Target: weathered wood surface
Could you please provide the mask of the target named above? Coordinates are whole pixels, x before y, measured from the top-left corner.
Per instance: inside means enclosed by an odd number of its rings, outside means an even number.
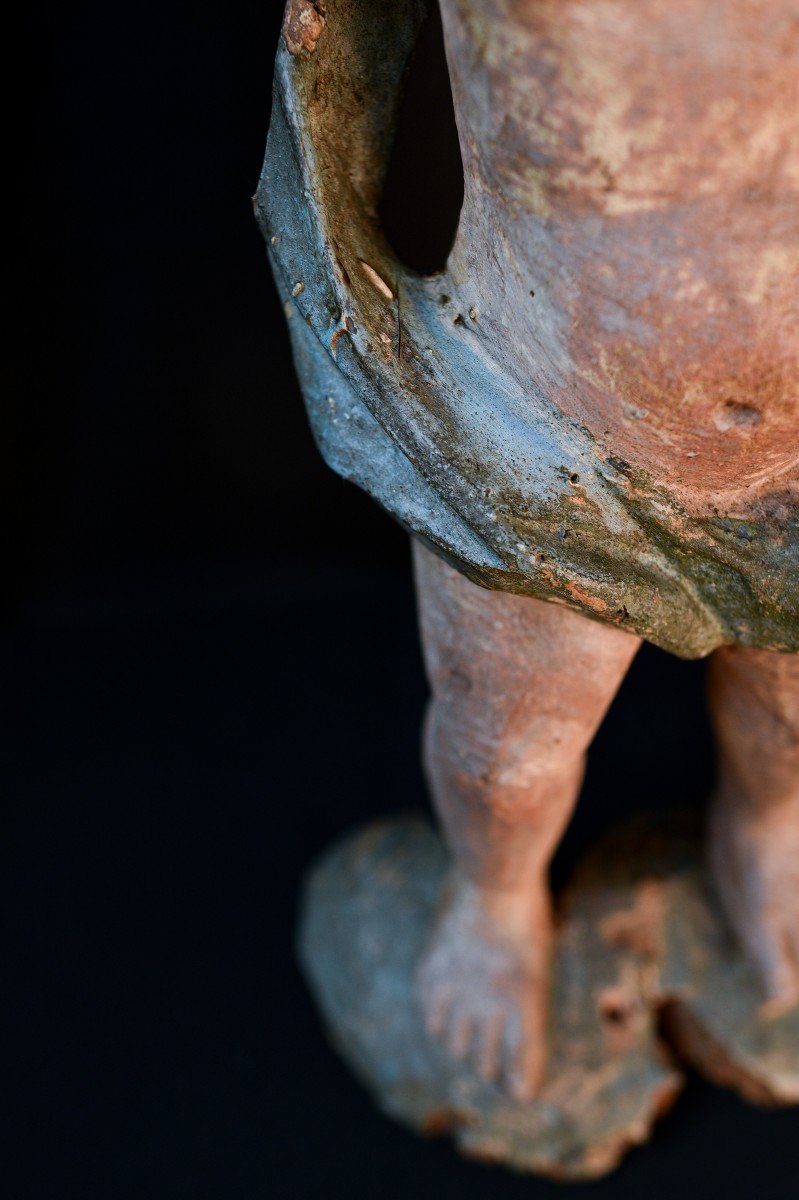
[[[588,857],[561,900],[552,993],[550,1058],[545,1083],[536,1101],[522,1105],[462,1067],[425,1034],[413,995],[413,973],[428,932],[446,863],[437,836],[422,818],[406,817],[381,821],[351,836],[326,855],[309,878],[299,941],[302,962],[334,1042],[386,1112],[426,1134],[451,1133],[464,1154],[561,1179],[591,1179],[612,1170],[629,1147],[647,1140],[657,1118],[671,1106],[683,1082],[673,1049],[715,1080],[738,1087],[745,1096],[762,1103],[799,1103],[799,1009],[779,1016],[763,1016],[749,969],[736,951],[706,891],[695,861],[696,840],[680,831],[668,839],[641,826],[611,838]]]
[[[314,434],[327,460],[478,583],[564,603],[687,657],[735,642],[772,649],[799,651],[799,82],[795,0],[650,0],[628,5],[575,0],[441,0],[465,174],[465,196],[460,228],[446,271],[425,279],[406,269],[391,251],[376,215],[406,62],[427,7],[426,0],[291,0],[276,65],[274,114],[256,208],[285,305]]]

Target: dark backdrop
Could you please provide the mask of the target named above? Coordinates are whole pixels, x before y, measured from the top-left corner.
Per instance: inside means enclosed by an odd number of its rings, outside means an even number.
[[[26,260],[21,291],[35,315],[33,351],[24,360],[31,398],[14,414],[3,637],[7,705],[4,756],[9,795],[2,862],[6,1066],[2,1091],[12,1136],[3,1194],[15,1200],[237,1197],[546,1197],[577,1192],[464,1162],[444,1143],[420,1141],[381,1116],[328,1047],[293,962],[292,935],[301,874],[330,839],[376,813],[426,804],[417,759],[417,731],[425,693],[417,644],[405,537],[368,499],[324,469],[306,428],[281,313],[250,208],[268,121],[271,65],[281,17],[274,3],[38,6],[33,15],[32,134],[25,147],[20,228],[9,235]],[[645,648],[596,742],[583,798],[554,870],[557,880],[600,830],[640,805],[703,804],[711,769],[700,669]],[[796,1114],[759,1112],[694,1079],[675,1111],[616,1175],[590,1189],[598,1197],[672,1197],[675,1192],[787,1200],[796,1163]],[[412,264],[431,268],[443,259],[458,209],[460,180],[439,37],[434,28],[421,52],[383,207],[396,246]]]

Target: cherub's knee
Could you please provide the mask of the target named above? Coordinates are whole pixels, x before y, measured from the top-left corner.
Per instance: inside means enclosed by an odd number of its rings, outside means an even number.
[[[473,706],[447,705],[435,700],[428,711],[425,740],[428,769],[433,780],[502,813],[536,807],[550,790],[561,788],[564,781],[580,776],[583,767],[587,740],[583,731],[576,723],[534,715],[529,716],[498,706],[477,712]]]

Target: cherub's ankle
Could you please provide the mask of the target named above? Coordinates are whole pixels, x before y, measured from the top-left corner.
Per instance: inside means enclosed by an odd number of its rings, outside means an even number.
[[[460,885],[469,896],[470,902],[491,921],[511,934],[517,933],[527,938],[531,932],[545,933],[551,925],[551,904],[547,879],[543,876],[526,880],[523,885],[497,887],[463,878]]]

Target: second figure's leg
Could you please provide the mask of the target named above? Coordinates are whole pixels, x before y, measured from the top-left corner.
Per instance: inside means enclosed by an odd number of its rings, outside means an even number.
[[[415,560],[422,640],[432,694],[425,730],[425,761],[433,799],[454,864],[437,921],[417,976],[417,989],[429,1032],[443,1040],[453,1055],[469,1059],[485,1078],[501,1078],[518,1099],[530,1098],[540,1083],[544,1063],[551,920],[546,870],[572,811],[582,779],[586,751],[641,642],[634,635],[595,623],[561,606],[479,588],[416,543]]]
[[[709,859],[717,889],[731,924],[760,977],[764,995],[775,1012],[799,1004],[799,656],[738,647],[718,650],[711,658],[709,695],[719,754],[719,777],[709,816]]]

